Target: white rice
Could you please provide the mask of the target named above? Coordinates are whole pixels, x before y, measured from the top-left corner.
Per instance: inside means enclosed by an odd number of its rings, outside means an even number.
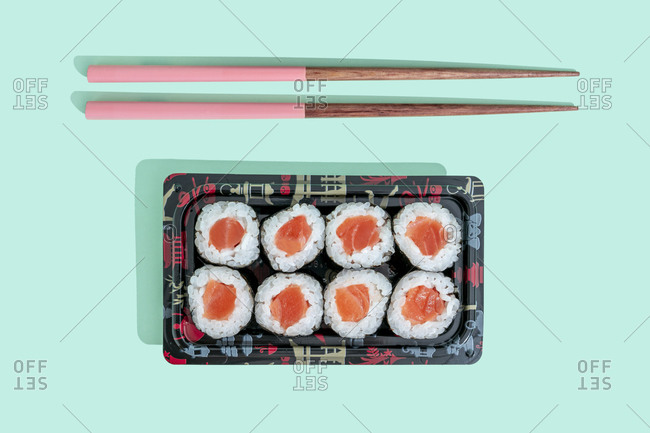
[[[396,243],[404,254],[414,266],[427,271],[441,271],[450,267],[457,260],[461,250],[462,235],[460,226],[451,212],[439,204],[431,203],[416,202],[403,207],[394,219],[393,224]],[[428,256],[423,255],[417,246],[406,234],[408,225],[418,217],[430,218],[440,223],[445,230],[446,244],[436,255]]]
[[[269,217],[263,222],[261,232],[261,241],[267,256],[273,269],[285,272],[292,272],[313,261],[324,247],[324,239],[325,225],[324,220],[319,211],[315,206],[306,204],[297,204],[292,207],[281,211]],[[278,248],[275,243],[275,237],[278,230],[287,222],[296,217],[301,215],[305,215],[307,223],[311,228],[312,232],[306,243],[305,247],[300,251],[290,256],[284,251]]]
[[[392,288],[391,284],[385,276],[375,271],[369,270],[343,270],[328,285],[324,294],[324,322],[332,328],[336,333],[345,338],[361,338],[367,335],[375,333],[383,320]],[[357,284],[364,284],[369,290],[369,306],[367,315],[357,322],[349,321],[343,321],[336,306],[336,294],[338,289]]]
[[[213,338],[220,338],[234,336],[244,328],[250,321],[254,305],[251,288],[238,271],[223,267],[208,265],[196,270],[190,279],[188,290],[189,305],[194,323],[197,328]],[[203,295],[210,279],[235,287],[236,293],[235,307],[227,320],[212,320],[204,317],[204,310]]]
[[[459,308],[460,303],[454,293],[455,288],[451,279],[439,273],[416,271],[404,276],[398,283],[393,292],[388,310],[388,323],[395,334],[404,338],[428,339],[437,337],[449,327]],[[436,289],[440,294],[441,299],[446,303],[445,310],[434,320],[420,324],[414,325],[402,316],[402,308],[405,302],[407,292],[412,288],[421,285]]]
[[[212,263],[238,268],[250,265],[259,257],[259,223],[255,211],[248,205],[238,202],[221,201],[205,206],[201,211],[197,219],[195,228],[196,232],[195,244],[200,255],[205,259]],[[229,217],[234,218],[244,227],[245,233],[240,243],[235,248],[218,250],[210,244],[210,230],[217,221]]]
[[[326,250],[331,259],[342,267],[356,269],[364,267],[376,267],[389,260],[394,251],[393,237],[390,226],[390,217],[383,209],[369,203],[352,202],[339,205],[327,216],[326,237]],[[343,242],[336,234],[336,230],[347,218],[362,215],[370,215],[376,217],[380,238],[376,245],[367,247],[348,255],[343,248]]]
[[[277,273],[264,280],[258,289],[255,298],[255,319],[260,326],[273,333],[281,335],[291,336],[310,335],[320,327],[323,313],[322,287],[317,280],[310,276],[300,273],[291,274]],[[285,329],[272,315],[270,310],[271,300],[289,285],[298,285],[305,299],[310,305],[302,319]]]

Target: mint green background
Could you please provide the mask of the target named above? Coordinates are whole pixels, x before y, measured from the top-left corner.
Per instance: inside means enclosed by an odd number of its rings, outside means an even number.
[[[648,36],[649,3],[636,1],[602,3],[550,1],[538,3],[510,0],[505,2],[563,62],[559,62],[499,1],[437,2],[405,0],[350,53],[350,59],[385,59],[407,66],[409,61],[500,64],[577,68],[585,78],[613,78],[612,110],[513,116],[393,119],[352,119],[344,121],[384,163],[441,163],[450,174],[476,174],[490,190],[554,125],[559,124],[486,198],[486,265],[563,340],[558,342],[494,276],[486,271],[485,352],[479,363],[469,367],[327,367],[327,392],[293,392],[296,376],[291,367],[177,367],[164,362],[160,346],[143,343],[138,337],[136,275],[131,273],[62,343],[58,342],[137,262],[134,197],[61,125],[65,123],[133,190],[137,164],[144,159],[240,160],[277,121],[88,122],[74,105],[73,92],[207,93],[213,95],[295,95],[292,83],[88,84],[75,67],[76,56],[174,56],[265,57],[267,65],[277,63],[263,45],[218,2],[124,1],[60,63],[60,59],[117,3],[112,1],[40,2],[7,6],[0,19],[5,61],[1,70],[2,120],[3,247],[4,343],[0,356],[1,428],[17,431],[85,431],[63,403],[94,433],[143,429],[162,431],[250,431],[276,404],[280,404],[254,431],[366,431],[341,404],[345,404],[373,433],[392,430],[425,431],[448,429],[529,432],[557,403],[558,407],[534,430],[644,431],[647,427],[626,405],[650,422],[647,393],[650,320],[624,341],[650,313],[647,280],[647,171],[650,149],[626,124],[649,140],[648,111],[650,42],[624,61]],[[277,2],[229,1],[228,5],[279,57],[312,58],[314,63],[335,65],[397,2]],[[326,94],[339,96],[486,99],[580,102],[575,78],[538,80],[327,83]],[[333,172],[339,163],[378,162],[337,120],[285,120],[245,159],[266,162],[329,162]],[[13,111],[12,81],[19,77],[48,77],[48,110],[31,112]],[[611,359],[612,390],[605,392],[579,392],[579,359]],[[15,359],[47,359],[48,390],[40,392],[15,391]]]

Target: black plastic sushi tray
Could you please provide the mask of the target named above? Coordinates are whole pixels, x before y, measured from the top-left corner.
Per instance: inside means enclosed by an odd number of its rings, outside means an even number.
[[[164,330],[163,347],[165,360],[173,364],[365,364],[472,364],[480,359],[483,349],[483,285],[484,189],[481,180],[468,176],[382,176],[197,174],[177,173],[166,177],[163,186],[163,274]],[[219,200],[240,201],[252,206],[261,220],[277,211],[297,203],[313,203],[324,216],[341,203],[354,201],[368,202],[381,206],[393,217],[404,205],[418,201],[441,204],[453,214],[462,227],[462,252],[455,265],[443,272],[455,282],[461,306],[449,328],[435,339],[414,340],[398,337],[391,330],[385,320],[375,334],[357,339],[342,338],[330,329],[323,327],[310,336],[286,337],[270,334],[253,321],[235,337],[215,339],[204,334],[194,326],[187,304],[187,285],[194,270],[206,264],[194,248],[195,221],[202,207]],[[341,268],[330,260],[323,251],[317,259],[300,270],[315,277],[325,286]],[[253,264],[240,270],[254,291],[265,278],[274,273],[263,253]],[[388,277],[393,284],[413,268],[406,258],[396,252],[389,262],[374,269]]]

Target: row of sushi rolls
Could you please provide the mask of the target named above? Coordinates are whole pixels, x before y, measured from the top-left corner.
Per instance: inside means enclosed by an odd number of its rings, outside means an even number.
[[[200,330],[214,338],[234,336],[250,322],[252,315],[260,326],[276,335],[293,336],[309,335],[320,328],[322,322],[343,338],[361,338],[375,333],[386,316],[389,325],[395,334],[404,338],[423,339],[435,338],[448,328],[460,306],[452,280],[441,273],[456,261],[461,251],[461,228],[454,216],[440,204],[417,202],[404,206],[392,220],[385,210],[369,203],[353,202],[341,204],[324,218],[313,204],[297,204],[267,217],[261,225],[253,208],[241,202],[221,201],[203,207],[197,219],[195,230],[195,245],[201,257],[212,264],[197,269],[191,277],[188,287],[189,306],[194,323]],[[312,276],[297,271],[315,259],[324,248],[331,259],[343,268],[325,288]],[[260,243],[273,269],[279,271],[265,279],[254,294],[249,284],[236,269],[248,266],[259,258]],[[384,275],[372,269],[388,261],[395,250],[395,243],[413,266],[413,270],[401,278],[394,287]]]

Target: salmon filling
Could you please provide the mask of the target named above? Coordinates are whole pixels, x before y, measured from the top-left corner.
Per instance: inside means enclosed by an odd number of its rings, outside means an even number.
[[[240,222],[236,219],[231,217],[227,217],[216,221],[210,230],[209,237],[209,243],[218,250],[232,249],[239,245],[245,233],[244,229]]]
[[[439,293],[436,289],[421,285],[412,288],[407,292],[405,302],[402,308],[401,315],[413,325],[421,324],[435,319],[445,310],[446,304],[441,298]]]
[[[348,322],[357,322],[364,318],[367,314],[370,306],[369,291],[367,286],[363,284],[357,284],[344,287],[336,289],[335,301],[338,313],[342,320]]]
[[[271,314],[275,320],[279,321],[284,330],[301,320],[305,315],[310,305],[302,293],[300,286],[295,284],[291,284],[274,297],[271,302],[270,307]]]
[[[428,256],[435,256],[445,246],[446,240],[444,227],[438,221],[425,217],[419,216],[407,225],[406,236],[413,241],[423,255]]]
[[[236,288],[233,286],[224,284],[218,281],[210,280],[207,284],[202,298],[204,306],[204,311],[203,315],[206,319],[213,320],[227,320],[234,310],[235,309],[236,293]]]
[[[361,215],[348,218],[340,224],[336,230],[336,234],[341,240],[343,244],[343,248],[346,254],[350,255],[367,247],[371,247],[375,245],[379,242],[379,231],[377,225],[377,218],[370,215]]]
[[[276,247],[284,252],[289,256],[291,256],[303,250],[308,240],[312,233],[312,229],[307,222],[307,218],[303,215],[296,216],[283,225],[280,228],[276,233],[274,240]]]

